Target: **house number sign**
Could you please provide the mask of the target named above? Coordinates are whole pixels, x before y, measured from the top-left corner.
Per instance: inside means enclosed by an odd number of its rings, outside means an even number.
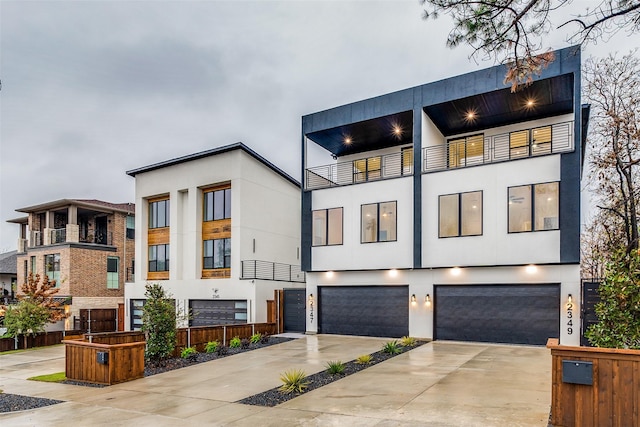
[[[309,303],[310,308],[309,311],[310,321],[311,325],[313,323],[314,315],[314,306],[313,301],[312,299]]]
[[[574,306],[573,302],[568,302],[567,305],[567,320],[568,318],[567,327],[567,334],[572,336],[573,332],[573,310]]]

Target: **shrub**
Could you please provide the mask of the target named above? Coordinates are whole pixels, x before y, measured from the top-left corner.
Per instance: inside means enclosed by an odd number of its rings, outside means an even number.
[[[265,333],[264,335],[263,333],[260,339],[260,343],[265,344],[267,344],[268,343],[270,339],[270,335],[269,335]]]
[[[402,346],[407,347],[411,347],[416,345],[417,341],[415,338],[407,336],[405,336],[401,338],[400,342]]]
[[[359,356],[356,360],[356,363],[364,365],[365,364],[367,364],[371,363],[372,359],[372,356],[369,354]]]
[[[169,357],[175,348],[176,338],[176,309],[174,300],[165,291],[160,284],[147,284],[145,287],[146,302],[143,308],[143,321],[142,330],[145,334],[147,344],[145,356],[150,360],[161,360]]]
[[[198,353],[195,347],[185,347],[181,352],[181,358],[185,359],[189,359],[192,360],[196,358]]]
[[[220,344],[217,340],[215,341],[211,341],[206,344],[205,348],[205,352],[208,353],[216,353],[220,345]]]
[[[326,366],[327,366],[327,372],[331,374],[343,374],[345,369],[345,365],[340,361],[329,361]]]
[[[228,352],[228,347],[224,346],[225,345],[221,345],[216,349],[216,353],[218,356],[222,356],[227,354]]]
[[[230,348],[239,348],[241,345],[241,340],[238,336],[231,338],[229,345]]]
[[[393,355],[401,353],[402,351],[400,344],[396,340],[388,342],[383,346],[382,351],[385,353]]]
[[[262,334],[258,332],[259,333],[252,334],[250,338],[250,342],[253,344],[255,344],[261,341],[262,335]]]
[[[251,343],[250,339],[246,338],[243,338],[241,341],[241,348],[243,349],[247,349],[249,348]]]
[[[282,374],[281,373],[280,380],[284,383],[279,389],[281,392],[286,394],[294,392],[295,393],[301,393],[308,386],[309,382],[304,371],[297,369],[286,371]]]

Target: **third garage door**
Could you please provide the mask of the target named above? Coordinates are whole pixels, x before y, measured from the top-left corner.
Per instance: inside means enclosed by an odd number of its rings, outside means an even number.
[[[332,334],[390,337],[399,337],[408,335],[408,314],[409,298],[407,286],[328,286],[319,288],[318,315],[319,333]]]
[[[558,284],[543,285],[490,285],[436,286],[434,306],[435,310],[435,339],[541,345],[545,345],[549,337],[559,337],[560,295],[560,288]]]

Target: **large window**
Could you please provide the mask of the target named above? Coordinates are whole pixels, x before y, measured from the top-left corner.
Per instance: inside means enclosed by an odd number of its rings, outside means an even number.
[[[130,215],[129,214],[126,218],[126,238],[130,239],[134,239],[135,237],[135,217]]]
[[[343,207],[338,208],[326,209],[313,211],[313,246],[340,245],[343,243]]]
[[[163,200],[155,201],[149,203],[149,229],[158,228],[169,227],[170,221],[169,211],[170,207],[170,202],[168,198]]]
[[[60,253],[54,254],[45,255],[45,263],[44,267],[45,273],[48,277],[49,281],[56,280],[56,287],[59,287],[60,283]]]
[[[470,236],[482,235],[482,191],[459,193],[439,196],[439,238],[449,237]]]
[[[156,272],[169,271],[169,254],[170,244],[162,244],[160,245],[155,245],[149,246],[149,272]]]
[[[107,289],[119,289],[119,257],[107,257]]]
[[[508,227],[509,233],[550,230],[555,230],[559,228],[559,184],[557,182],[510,187],[508,191],[509,222]]]
[[[204,246],[203,250],[204,254],[203,261],[203,269],[214,269],[231,268],[231,238],[225,238],[223,239],[218,239],[206,240],[203,242]]]
[[[484,161],[484,134],[479,134],[461,138],[453,139],[448,142],[448,167],[451,168],[480,163]]]
[[[547,154],[551,153],[552,133],[552,126],[544,126],[532,129],[512,132],[509,135],[510,158],[519,158]]]
[[[396,241],[396,237],[397,215],[396,211],[397,201],[387,202],[361,205],[361,243]]]
[[[213,191],[207,191],[203,193],[204,216],[203,214],[204,221],[210,221],[231,218],[231,188],[222,189]]]

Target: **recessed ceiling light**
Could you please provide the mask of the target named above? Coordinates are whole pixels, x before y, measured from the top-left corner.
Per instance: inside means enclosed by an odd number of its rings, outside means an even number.
[[[529,108],[533,107],[535,105],[535,101],[532,99],[528,99],[526,103],[526,106]]]
[[[393,133],[398,136],[402,134],[402,128],[398,125],[394,125],[393,128]]]
[[[344,138],[344,143],[346,144],[350,144],[352,141],[351,137],[348,136]]]

